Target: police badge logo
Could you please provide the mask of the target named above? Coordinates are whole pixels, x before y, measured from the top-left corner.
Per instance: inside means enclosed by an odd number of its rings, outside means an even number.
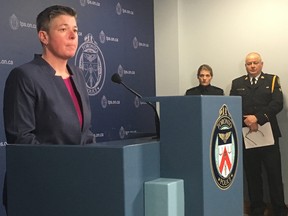
[[[102,44],[104,44],[106,41],[106,36],[103,30],[99,33],[99,39]]]
[[[119,137],[122,139],[124,139],[126,134],[126,132],[123,126],[121,126],[121,128],[119,130]]]
[[[104,109],[107,108],[108,104],[108,101],[105,95],[104,94],[101,100],[102,109],[103,107]]]
[[[80,4],[82,7],[86,6],[86,0],[80,0]]]
[[[134,49],[137,49],[139,45],[138,39],[135,37],[133,39],[133,45]]]
[[[117,15],[121,15],[122,13],[122,7],[119,2],[118,2],[116,6],[116,13]]]
[[[140,101],[139,97],[136,96],[134,100],[134,102],[135,108],[139,108],[140,104]]]
[[[124,73],[124,70],[121,64],[120,66],[119,64],[118,69],[118,74],[121,76],[119,77],[123,77]]]
[[[229,188],[232,184],[235,178],[238,164],[238,143],[237,136],[234,124],[231,116],[228,109],[227,105],[224,104],[219,111],[219,116],[215,123],[215,125],[212,134],[210,154],[211,170],[214,180],[216,184],[220,189],[225,190]]]
[[[91,96],[95,96],[96,95],[100,92],[104,85],[106,74],[106,67],[104,57],[101,51],[93,37],[92,34],[88,33],[84,38],[84,43],[81,44],[78,49],[76,55],[75,60],[75,64],[84,71],[84,75],[88,94]]]
[[[16,15],[14,14],[10,17],[9,22],[10,26],[12,30],[17,30],[19,27],[19,21]]]

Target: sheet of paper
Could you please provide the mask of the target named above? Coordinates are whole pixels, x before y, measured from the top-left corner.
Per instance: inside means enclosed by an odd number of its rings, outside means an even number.
[[[261,126],[258,123],[258,131],[254,132],[250,131],[249,127],[243,127],[242,130],[245,146],[246,149],[253,148],[263,147],[265,146],[274,145],[274,139],[270,122],[268,122]]]

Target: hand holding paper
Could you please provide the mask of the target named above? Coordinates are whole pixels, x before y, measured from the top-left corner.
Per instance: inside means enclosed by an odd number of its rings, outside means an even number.
[[[243,127],[242,130],[243,135],[244,139],[245,147],[246,149],[253,148],[269,146],[274,144],[274,139],[270,122],[268,122],[261,126],[258,123],[258,130],[256,131],[251,131],[249,127]]]

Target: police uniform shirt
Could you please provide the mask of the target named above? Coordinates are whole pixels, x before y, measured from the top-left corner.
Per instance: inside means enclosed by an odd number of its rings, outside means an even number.
[[[201,85],[194,87],[187,90],[185,94],[186,95],[224,95],[224,93],[223,89],[220,88],[215,86],[210,85],[206,86]]]

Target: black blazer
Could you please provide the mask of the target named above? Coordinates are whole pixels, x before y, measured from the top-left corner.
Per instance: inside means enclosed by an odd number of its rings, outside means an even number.
[[[90,131],[91,121],[91,114],[90,105],[83,73],[79,68],[72,66],[67,66],[76,89],[76,93],[80,99],[79,103],[83,114],[83,125],[81,129],[76,111],[70,95],[62,78],[55,75],[54,69],[44,60],[39,56],[35,55],[35,59],[30,62],[14,69],[10,73],[6,81],[4,93],[4,121],[6,137],[8,143],[29,144],[83,144],[95,142],[95,135]]]
[[[269,121],[271,125],[274,137],[281,137],[281,133],[278,124],[276,116],[283,108],[283,95],[279,81],[279,77],[275,75],[270,74],[266,74],[262,72],[256,84],[252,86],[248,75],[245,75],[236,79],[232,81],[230,95],[238,96],[237,95],[242,97],[242,109],[243,115],[255,115],[258,120],[258,124],[262,125]]]

